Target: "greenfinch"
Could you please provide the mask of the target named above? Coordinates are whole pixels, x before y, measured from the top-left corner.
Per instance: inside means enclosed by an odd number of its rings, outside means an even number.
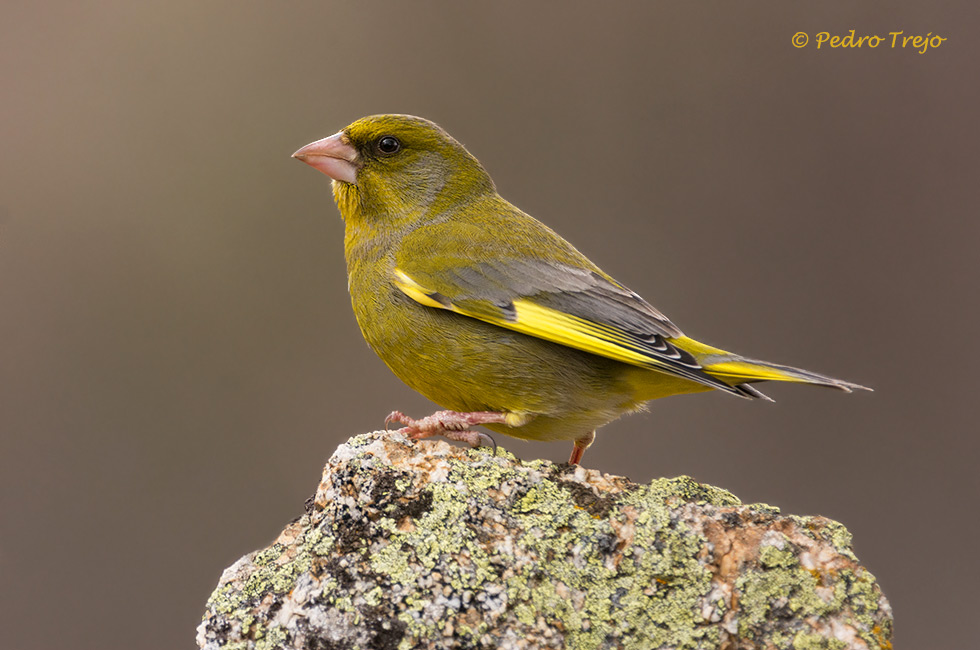
[[[387,420],[407,425],[399,431],[416,440],[438,434],[479,446],[489,437],[468,428],[477,425],[522,439],[574,442],[569,463],[577,464],[595,437],[595,429],[629,412],[641,410],[650,399],[715,389],[741,397],[769,399],[750,384],[763,381],[783,381],[826,386],[848,391],[865,387],[796,368],[747,358],[687,338],[666,316],[600,269],[554,231],[503,199],[479,161],[438,125],[422,118],[404,115],[379,115],[362,118],[335,134],[299,149],[293,156],[330,177],[335,200],[345,223],[345,252],[353,311],[366,342],[403,382],[447,410],[416,420],[396,411]]]

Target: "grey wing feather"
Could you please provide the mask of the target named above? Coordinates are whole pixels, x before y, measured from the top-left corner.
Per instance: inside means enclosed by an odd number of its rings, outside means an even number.
[[[659,336],[673,337],[682,336],[681,331],[665,316],[642,299],[639,295],[591,270],[531,259],[478,264],[466,267],[457,267],[451,271],[458,286],[469,298],[484,299],[502,305],[519,298],[533,298],[536,303],[598,323],[606,323],[626,331],[639,338]]]

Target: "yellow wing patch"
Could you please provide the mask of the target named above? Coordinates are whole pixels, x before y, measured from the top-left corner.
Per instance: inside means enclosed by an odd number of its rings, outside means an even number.
[[[394,271],[395,277],[394,285],[409,297],[421,304],[430,307],[448,309],[455,311],[450,304],[446,304],[438,301],[431,296],[431,292],[429,292],[397,267]]]
[[[521,299],[512,302],[516,316],[514,322],[504,321],[494,321],[496,324],[557,343],[616,360],[636,365],[659,368],[666,366],[650,356],[624,346],[626,339],[613,329]]]

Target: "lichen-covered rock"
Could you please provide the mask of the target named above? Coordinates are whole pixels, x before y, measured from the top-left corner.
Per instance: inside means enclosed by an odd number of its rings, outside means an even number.
[[[685,478],[655,480],[647,486],[582,468],[541,461],[522,462],[505,453],[463,449],[433,441],[410,442],[398,435],[381,432],[355,437],[333,454],[306,514],[288,526],[270,548],[247,555],[225,571],[209,602],[197,636],[201,648],[297,648],[324,650],[439,648],[754,648],[891,648],[891,609],[871,575],[850,552],[850,535],[840,524],[821,517],[780,516],[774,507],[742,504],[731,493]]]

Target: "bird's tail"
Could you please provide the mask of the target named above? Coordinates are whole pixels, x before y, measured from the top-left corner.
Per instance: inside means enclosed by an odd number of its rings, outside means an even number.
[[[872,390],[864,386],[794,367],[748,358],[706,345],[687,337],[671,338],[671,343],[691,353],[707,373],[737,388],[746,397],[771,399],[748,384],[764,381],[782,381],[809,384],[829,387],[849,392],[856,390]]]

